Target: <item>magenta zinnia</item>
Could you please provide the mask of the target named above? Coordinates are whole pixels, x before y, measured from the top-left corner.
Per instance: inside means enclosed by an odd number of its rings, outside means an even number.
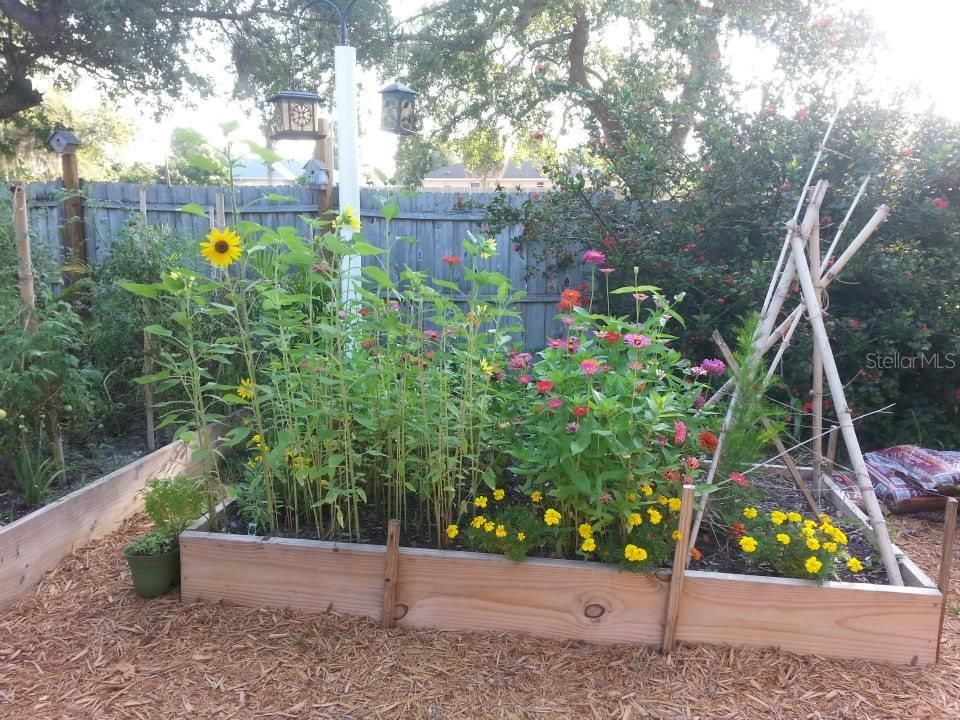
[[[602,265],[606,262],[606,255],[601,251],[594,249],[590,249],[583,252],[583,261],[588,264],[597,265],[597,266]]]

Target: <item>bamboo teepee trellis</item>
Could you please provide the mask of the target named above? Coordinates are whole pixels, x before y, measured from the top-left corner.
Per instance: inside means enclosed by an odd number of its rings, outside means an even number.
[[[819,225],[820,211],[828,186],[825,180],[810,187],[836,120],[835,114],[828,127],[804,187],[793,218],[787,223],[785,239],[761,310],[759,324],[753,338],[750,353],[751,360],[756,361],[780,342],[769,372],[774,372],[800,321],[805,316],[812,332],[814,342],[812,396],[813,436],[811,440],[813,481],[819,488],[823,466],[822,440],[823,410],[823,381],[825,376],[834,405],[840,430],[877,542],[877,547],[891,585],[902,585],[903,581],[883,515],[870,481],[824,321],[823,300],[824,292],[876,229],[889,216],[889,208],[884,205],[878,207],[869,221],[834,263],[832,257],[854,210],[862,197],[869,178],[864,181],[829,247],[822,257]],[[707,403],[714,404],[727,392],[730,398],[706,482],[714,482],[736,414],[739,390],[733,377]],[[799,282],[803,301],[777,324],[794,282]],[[708,496],[702,496],[690,536],[691,548],[698,535]],[[798,472],[794,476],[811,505],[817,506]],[[777,447],[781,455],[788,457],[785,449]],[[800,212],[807,206],[800,222]]]

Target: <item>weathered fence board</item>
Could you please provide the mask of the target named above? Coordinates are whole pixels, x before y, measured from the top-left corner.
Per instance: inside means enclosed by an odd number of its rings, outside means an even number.
[[[411,194],[372,188],[361,189],[361,217],[366,241],[390,250],[389,256],[365,258],[365,262],[387,264],[395,278],[407,267],[443,280],[461,281],[463,268],[442,262],[444,256],[462,257],[464,265],[469,260],[462,244],[470,233],[479,238],[490,237],[484,208],[496,196],[492,193],[466,194],[431,192]],[[563,329],[556,317],[556,305],[564,288],[579,286],[587,275],[580,267],[564,273],[545,271],[544,248],[532,242],[513,247],[511,228],[496,235],[497,256],[484,261],[485,266],[508,277],[515,290],[527,292],[527,298],[518,305],[523,334],[516,339],[529,349],[543,348],[548,338],[562,336]],[[88,262],[96,263],[108,257],[113,244],[131,222],[141,222],[140,187],[137,183],[84,183],[84,221]],[[293,225],[306,236],[310,231],[306,219],[319,216],[315,191],[299,186],[262,187],[238,186],[236,194],[237,214],[229,194],[225,204],[227,224],[233,225],[238,219],[255,222],[270,228]],[[212,228],[217,195],[226,189],[220,186],[180,186],[146,185],[146,222],[198,239]],[[62,257],[61,245],[63,189],[59,181],[28,185],[31,229],[37,246]],[[381,210],[386,198],[396,199],[400,213],[388,224]],[[207,210],[204,217],[181,211],[182,206],[193,203]],[[517,207],[530,196],[517,192],[508,197]],[[402,238],[415,238],[415,242],[405,242]],[[266,199],[272,195],[284,199]]]

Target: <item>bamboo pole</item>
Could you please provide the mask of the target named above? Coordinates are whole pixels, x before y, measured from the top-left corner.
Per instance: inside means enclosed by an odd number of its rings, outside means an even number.
[[[837,434],[838,427],[834,424],[829,431],[827,454],[823,469],[823,474],[827,477],[832,479],[835,465],[836,457],[838,433]],[[818,490],[821,486],[822,482],[818,484]]]
[[[151,383],[146,383],[144,387],[145,417],[146,423],[146,442],[148,450],[152,451],[156,449],[155,416],[153,387]],[[143,367],[143,375],[152,375],[154,370],[151,346],[151,337],[149,333],[143,331],[143,352],[144,356]],[[138,189],[139,209],[143,226],[147,226],[147,199],[146,184],[141,182]],[[143,256],[147,258],[147,248],[141,236],[140,250]],[[143,303],[144,311],[148,307],[145,299]]]
[[[385,566],[383,600],[383,609],[381,621],[384,628],[390,628],[394,626],[395,618],[396,593],[399,559],[399,521],[391,518],[388,523],[387,534]]]
[[[14,220],[14,233],[17,250],[18,263],[17,272],[21,311],[21,323],[27,332],[34,332],[37,328],[36,303],[29,232],[28,208],[26,198],[26,188],[21,182],[15,182],[10,185],[12,196]]]
[[[819,345],[814,342],[812,352],[811,364],[812,372],[811,397],[811,411],[812,415],[811,430],[812,435],[811,454],[812,477],[819,497],[822,484],[823,450],[823,362]],[[822,308],[823,304],[823,293],[819,270],[821,258],[819,217],[812,230],[808,240],[809,266],[810,275],[814,280],[814,286],[817,304]]]
[[[843,233],[846,228],[853,213],[863,195],[871,177],[868,173],[863,181],[835,235],[819,267],[819,275],[823,274],[829,266],[830,261]]]
[[[938,576],[938,586],[942,595],[938,637],[937,656],[937,662],[940,656],[940,645],[939,638],[942,638],[944,618],[951,586],[951,578],[954,555],[954,549],[957,521],[958,499],[949,497],[945,508],[944,529],[940,565]]]
[[[688,538],[688,533],[690,529],[694,503],[694,495],[695,487],[690,484],[685,484],[682,489],[680,515],[678,522],[678,528],[679,534],[676,540],[673,563],[661,650],[665,654],[670,654],[673,649],[675,642],[679,609],[689,552],[687,547],[692,547],[691,543],[696,537]]]
[[[841,431],[873,529],[878,539],[878,548],[891,584],[899,586],[904,583],[894,554],[884,518],[868,474],[845,395],[843,386],[823,319],[822,309],[817,299],[817,290],[805,259],[805,251],[801,237],[795,234],[792,238],[792,249],[809,320],[812,327],[815,343],[819,345],[825,372],[833,399]]]

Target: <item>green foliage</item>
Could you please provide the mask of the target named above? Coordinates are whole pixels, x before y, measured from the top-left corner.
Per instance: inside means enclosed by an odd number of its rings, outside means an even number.
[[[177,536],[191,523],[203,514],[205,502],[204,484],[202,480],[181,475],[176,477],[150,480],[142,492],[146,511],[154,525],[154,533],[162,537],[172,538]]]
[[[128,545],[125,551],[128,555],[143,556],[153,556],[160,555],[176,550],[178,542],[176,536],[170,536],[156,532],[152,532],[139,538],[138,538]]]
[[[61,468],[57,468],[56,463],[50,458],[45,458],[41,444],[30,438],[26,426],[21,426],[19,447],[9,457],[19,493],[26,504],[33,507],[42,505],[50,496],[53,484],[65,471]]]
[[[167,181],[172,184],[223,184],[229,180],[229,166],[201,133],[188,128],[177,128],[172,132],[170,150],[165,171]]]

